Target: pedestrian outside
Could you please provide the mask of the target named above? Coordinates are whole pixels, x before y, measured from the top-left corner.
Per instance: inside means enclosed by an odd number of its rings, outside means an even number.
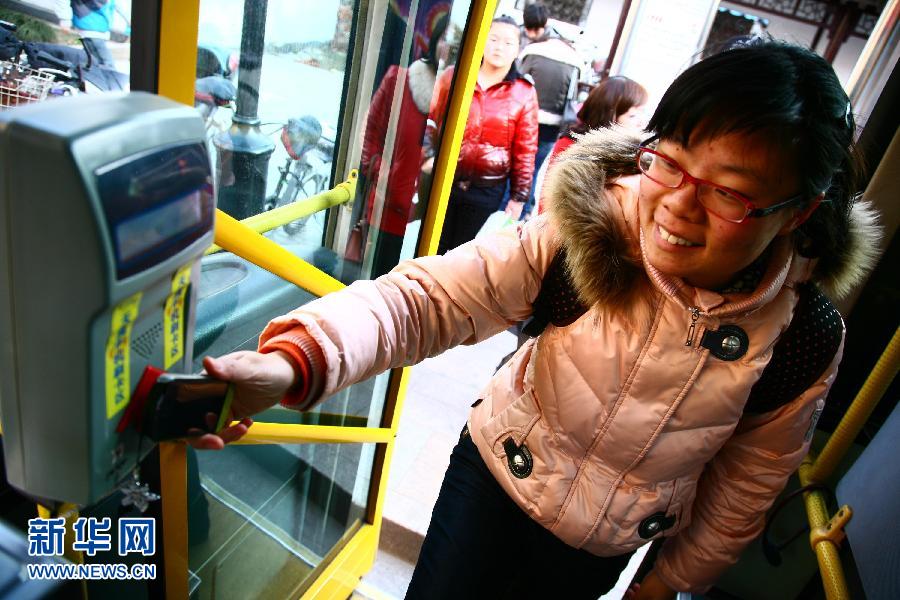
[[[514,62],[518,54],[518,26],[510,17],[499,17],[492,21],[466,124],[438,250],[443,253],[473,239],[491,214],[498,210],[508,183],[510,191],[510,201],[505,209],[512,219],[518,219],[530,192],[537,144],[538,114],[537,98],[533,85],[516,70]],[[438,79],[425,135],[423,170],[427,173],[431,171],[437,148],[435,142],[442,128],[454,72],[449,67]]]

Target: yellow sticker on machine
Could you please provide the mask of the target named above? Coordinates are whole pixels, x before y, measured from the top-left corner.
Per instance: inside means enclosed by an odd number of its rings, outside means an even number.
[[[118,305],[113,310],[111,321],[110,335],[107,341],[105,357],[106,403],[107,419],[111,419],[129,403],[131,391],[130,384],[130,339],[132,328],[138,316],[142,293],[138,292]]]
[[[165,301],[163,330],[164,338],[164,369],[167,370],[184,356],[184,302],[188,286],[190,282],[191,263],[180,268],[176,273],[172,281],[171,292]]]

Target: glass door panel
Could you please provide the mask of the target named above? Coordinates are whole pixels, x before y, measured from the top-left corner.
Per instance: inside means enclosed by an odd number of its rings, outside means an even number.
[[[371,455],[375,447],[361,444],[305,444],[301,445],[259,445],[231,446],[219,453],[188,451],[190,568],[194,587],[192,597],[201,599],[290,598],[297,597],[335,546],[361,522],[365,509],[371,467],[363,457]]]
[[[306,199],[345,180],[353,168],[362,173],[351,201],[275,228],[263,234],[315,267],[345,282],[372,277],[413,255],[419,231],[415,207],[425,207],[429,196],[421,175],[423,137],[436,75],[455,60],[469,13],[469,2],[404,1],[294,0],[201,0],[195,106],[206,122],[218,186],[220,208],[239,220]],[[375,451],[373,443],[234,446],[218,453],[188,451],[189,557],[192,587],[199,598],[297,597],[366,518]],[[314,299],[313,295],[225,251],[203,258],[198,294],[194,367],[199,370],[203,356],[256,348],[259,334],[268,320]],[[387,393],[387,373],[337,394],[306,414],[275,407],[256,417],[257,422],[380,427]]]
[[[341,214],[335,243],[340,260],[334,275],[347,284],[357,278],[374,278],[387,272],[402,260],[413,258],[431,190],[431,164],[425,156],[426,145],[440,146],[440,131],[426,140],[426,124],[429,119],[443,123],[443,115],[430,114],[437,76],[454,63],[458,54],[471,3],[467,1],[450,2],[430,0],[412,1],[391,2],[377,19],[381,27],[374,27],[370,41],[377,54],[370,50],[371,77],[360,83],[360,96],[366,104],[359,112],[358,135],[362,140],[355,163],[359,170],[356,198],[351,210]]]

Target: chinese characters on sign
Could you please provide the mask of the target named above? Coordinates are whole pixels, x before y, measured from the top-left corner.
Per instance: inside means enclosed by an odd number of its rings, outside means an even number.
[[[130,340],[132,328],[138,316],[142,294],[138,292],[114,308],[111,318],[110,334],[107,342],[105,358],[107,419],[112,419],[130,400],[131,389],[130,384]]]
[[[155,518],[149,517],[119,519],[117,530],[117,551],[120,557],[135,553],[152,557],[155,553]],[[29,520],[28,537],[28,556],[63,556],[66,531],[65,518],[37,518]],[[72,546],[74,550],[83,552],[89,556],[94,556],[99,552],[112,551],[111,519],[107,517],[100,519],[93,517],[79,517],[73,525],[74,539]]]
[[[164,307],[164,368],[168,369],[182,358],[184,349],[183,331],[184,303],[186,294],[190,281],[191,265],[185,265],[177,271],[172,281],[171,294],[167,297]]]
[[[123,518],[119,521],[118,544],[118,553],[123,556],[129,553],[140,553],[144,556],[151,556],[155,554],[155,518]]]
[[[62,556],[64,547],[65,525],[65,518],[58,518],[42,519],[38,518],[29,520],[28,535],[28,556]]]
[[[85,552],[89,556],[95,556],[98,550],[103,551],[110,551],[112,546],[110,531],[110,518],[107,517],[102,519],[79,517],[73,527],[75,534],[75,540],[73,543],[73,550]]]

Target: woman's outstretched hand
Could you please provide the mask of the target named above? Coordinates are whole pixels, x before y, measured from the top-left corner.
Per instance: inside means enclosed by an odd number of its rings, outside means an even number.
[[[229,420],[241,420],[237,423],[229,426],[216,434],[209,434],[187,439],[194,448],[220,450],[227,444],[243,437],[252,423],[250,416],[273,406],[279,402],[290,388],[297,383],[297,376],[291,362],[284,353],[277,351],[267,354],[262,354],[251,351],[240,351],[217,358],[205,357],[203,361],[205,371],[211,376],[234,384],[234,396],[231,407],[231,416]]]

